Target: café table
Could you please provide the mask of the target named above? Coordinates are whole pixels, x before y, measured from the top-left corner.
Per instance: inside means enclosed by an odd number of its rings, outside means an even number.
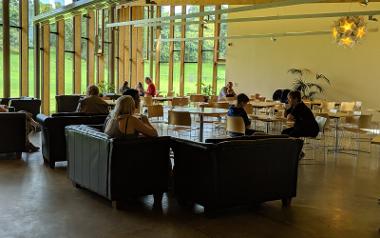
[[[335,146],[333,151],[337,153],[341,152],[340,151],[339,146],[339,133],[338,135],[339,129],[339,123],[342,118],[345,118],[352,115],[352,114],[341,112],[337,112],[335,113],[333,112],[326,113],[330,119],[335,119]],[[316,114],[319,115],[319,113]]]
[[[254,102],[249,102],[250,106],[251,104],[254,109],[256,115],[257,113],[257,109],[270,108],[274,107],[278,105],[281,105],[281,103],[277,102],[266,102],[256,101],[252,101]]]
[[[153,97],[152,100],[155,101],[163,102],[168,101],[172,101],[174,97],[170,97],[172,96],[168,97]]]
[[[199,141],[202,142],[203,142],[204,127],[204,117],[207,116],[213,116],[217,115],[221,116],[226,115],[228,111],[227,109],[213,108],[174,108],[171,110],[178,112],[188,112],[191,114],[200,116],[199,117],[200,122],[199,133]]]
[[[253,120],[261,121],[265,123],[266,125],[266,132],[268,135],[270,128],[270,123],[277,122],[282,122],[286,121],[286,118],[282,117],[267,115],[249,115],[249,117]]]

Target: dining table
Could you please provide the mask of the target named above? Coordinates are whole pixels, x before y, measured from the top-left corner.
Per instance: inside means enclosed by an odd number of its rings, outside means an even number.
[[[335,121],[335,145],[333,151],[333,152],[338,153],[342,150],[339,149],[339,126],[340,120],[345,118],[349,116],[352,116],[352,114],[344,112],[328,112],[327,115],[328,115],[329,119],[334,119]],[[321,114],[319,113],[315,114],[317,115]],[[325,115],[326,115],[326,113],[321,113]]]
[[[251,114],[253,115],[249,115],[249,118],[256,121],[260,121],[265,123],[266,125],[266,133],[268,134],[270,130],[270,123],[279,122],[285,122],[287,121],[286,118],[277,116],[267,115],[259,115]]]
[[[190,108],[183,107],[179,108],[175,108],[171,109],[174,111],[181,112],[188,112],[193,115],[198,115],[199,117],[199,125],[200,123],[199,130],[199,141],[202,142],[203,142],[204,132],[204,117],[207,116],[213,116],[217,115],[218,116],[222,116],[226,115],[228,111],[227,109],[215,108],[202,108],[204,107],[198,108]]]

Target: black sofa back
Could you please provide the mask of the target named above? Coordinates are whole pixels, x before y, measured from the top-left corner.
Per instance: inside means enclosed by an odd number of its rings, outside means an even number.
[[[20,153],[26,151],[27,134],[26,127],[26,113],[10,112],[0,113],[1,134],[0,139],[0,153],[9,153],[13,152]]]
[[[43,114],[37,115],[37,120],[40,124],[42,129],[42,152],[45,162],[48,162],[51,168],[55,168],[55,162],[60,161],[66,161],[66,143],[64,131],[64,128],[69,125],[79,125],[83,124],[88,125],[95,125],[104,124],[105,119],[109,115],[103,114],[96,114],[98,115],[79,113],[68,113],[70,114],[62,113],[64,114],[59,113],[57,114],[53,114],[53,116],[47,116]]]
[[[57,112],[75,112],[77,108],[80,98],[81,100],[82,95],[57,95],[56,98]]]
[[[112,201],[120,201],[130,197],[152,194],[156,195],[167,191],[170,171],[170,164],[169,153],[170,137],[146,138],[124,139],[111,139],[105,134],[87,126],[66,126],[67,153],[69,177],[74,183],[99,194]]]
[[[298,139],[288,138],[268,138],[270,139],[244,140],[227,141],[215,144],[204,144],[176,139],[173,147],[175,159],[174,175],[175,177],[175,192],[179,200],[194,203],[198,203],[204,206],[206,212],[218,209],[223,208],[275,200],[290,201],[291,198],[296,196],[298,161],[300,153],[302,149],[303,141]]]
[[[41,100],[37,99],[27,99],[21,98],[23,99],[11,99],[9,102],[9,106],[14,107],[14,109],[16,112],[21,110],[26,111],[32,114],[33,119],[36,119],[36,116],[40,113],[41,105]]]

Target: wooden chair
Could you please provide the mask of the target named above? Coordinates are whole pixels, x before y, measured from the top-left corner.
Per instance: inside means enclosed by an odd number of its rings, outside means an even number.
[[[242,117],[237,117],[227,116],[227,121],[226,132],[229,133],[234,133],[238,134],[245,135],[245,126],[244,121]]]
[[[232,102],[236,100],[238,98],[235,96],[233,97],[225,97],[225,100],[228,102]]]
[[[189,98],[185,97],[174,97],[171,102],[170,105],[170,106],[174,107],[178,106],[176,107],[181,107],[188,106],[189,104]]]
[[[154,105],[153,104],[153,100],[152,96],[145,96],[142,98],[143,106],[144,106],[146,107]]]
[[[161,131],[162,133],[162,124],[166,122],[163,120],[164,116],[164,112],[163,107],[162,105],[152,105],[147,107],[147,115],[149,119],[155,118],[154,119],[156,120],[151,120],[149,121],[153,124],[157,124],[157,126]]]
[[[376,135],[380,133],[379,128],[376,128],[372,122],[373,115],[371,114],[362,114],[358,116],[354,116],[352,120],[350,125],[348,125],[344,126],[344,130],[350,132],[354,134],[355,135],[349,138],[355,141],[356,141],[356,152],[360,152],[360,142],[366,142],[370,143],[372,138],[371,137],[372,135]],[[364,152],[370,153],[371,148],[369,144],[369,151],[361,151]],[[367,135],[370,137],[365,138],[361,137],[361,135]]]
[[[212,96],[209,96],[209,98],[208,102],[213,103],[213,102],[217,102],[218,100],[218,96],[214,95],[210,95]]]
[[[189,112],[179,112],[171,110],[169,110],[168,113],[168,124],[167,133],[168,135],[168,130],[171,129],[176,132],[177,132],[177,136],[180,137],[179,131],[189,131],[189,136],[191,140],[192,134],[191,135],[192,129],[192,123],[191,116]]]
[[[335,104],[337,103],[333,102],[322,101],[321,103],[320,110],[322,113],[326,113],[331,111],[331,110],[335,109]]]
[[[339,111],[342,112],[353,112],[356,104],[354,103],[356,102],[342,102],[340,105]]]
[[[206,97],[205,95],[199,94],[191,94],[190,97],[190,102],[195,103],[204,102]]]
[[[214,104],[214,107],[217,108],[228,109],[230,106],[231,105],[227,102],[218,102]]]

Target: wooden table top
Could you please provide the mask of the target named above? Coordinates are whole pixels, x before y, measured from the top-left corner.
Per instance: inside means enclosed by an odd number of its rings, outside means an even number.
[[[264,108],[273,107],[279,105],[281,105],[281,103],[277,102],[251,102],[248,104],[250,104],[255,108]]]
[[[253,115],[249,115],[250,118],[256,120],[267,122],[273,122],[282,121],[286,121],[286,118],[282,117],[275,116],[263,115],[255,115],[251,114]]]
[[[175,108],[171,110],[173,111],[182,112],[188,112],[191,114],[205,115],[220,114],[220,115],[227,114],[228,110],[227,109],[215,108]]]
[[[374,144],[380,145],[380,136],[376,136],[376,137],[372,139],[371,143]]]
[[[113,100],[104,100],[108,105],[112,106],[116,105],[115,101]]]

